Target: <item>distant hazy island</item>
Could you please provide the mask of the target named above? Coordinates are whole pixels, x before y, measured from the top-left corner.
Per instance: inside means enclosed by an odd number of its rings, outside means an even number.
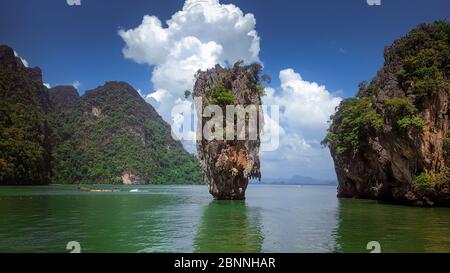
[[[253,180],[249,182],[252,184],[262,184],[283,185],[337,185],[337,181],[335,180],[325,180],[315,179],[310,177],[304,176],[297,176],[299,175],[288,178],[262,178],[261,181],[257,181]]]

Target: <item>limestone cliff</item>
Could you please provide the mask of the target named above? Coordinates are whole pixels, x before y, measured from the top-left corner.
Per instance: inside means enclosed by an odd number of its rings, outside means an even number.
[[[208,140],[203,137],[197,140],[197,150],[199,159],[207,181],[210,193],[217,199],[230,199],[235,200],[245,199],[245,193],[248,183],[249,178],[261,178],[260,167],[259,152],[260,142],[259,133],[260,129],[258,125],[257,132],[257,138],[252,140],[250,137],[243,139],[238,139],[235,134],[233,140],[225,138],[222,140]],[[237,62],[230,70],[217,65],[211,69],[197,74],[197,79],[194,87],[193,96],[202,99],[201,109],[203,110],[209,105],[218,105],[225,111],[227,105],[240,105],[244,107],[251,105],[260,106],[263,89],[259,84],[260,80],[259,75],[261,69],[261,65],[255,64],[245,67],[241,62]],[[202,124],[207,122],[208,118],[203,117]],[[244,117],[247,121],[248,116]]]
[[[7,184],[17,185],[36,184],[48,184],[50,175],[50,131],[49,124],[46,118],[50,108],[48,89],[42,84],[41,71],[38,67],[32,68],[25,67],[20,58],[16,57],[12,48],[0,44],[0,185]]]
[[[185,150],[180,142],[172,138],[170,125],[165,122],[151,105],[147,103],[129,84],[122,82],[109,82],[95,89],[86,91],[81,97],[73,86],[58,86],[48,90],[43,84],[40,68],[26,68],[20,58],[16,57],[12,48],[0,44],[0,185],[32,185],[53,183],[64,184],[78,183],[159,184],[194,184],[202,182],[200,168],[196,158]]]
[[[145,101],[133,87],[126,83],[114,81],[85,92],[81,97],[75,88],[68,86],[61,86],[50,89],[50,96],[53,108],[52,115],[55,129],[53,156],[55,160],[52,179],[53,183],[106,183],[129,184],[194,184],[201,183],[201,172],[196,158],[185,151],[181,143],[172,138],[170,125],[165,122],[152,106]]]
[[[450,42],[450,24],[446,22],[436,22],[430,25],[421,25],[385,49],[385,65],[370,83],[362,83],[356,98],[348,99],[342,102],[334,116],[327,136],[324,141],[330,148],[339,182],[338,196],[392,200],[418,205],[450,205],[450,199],[450,130],[449,110]]]

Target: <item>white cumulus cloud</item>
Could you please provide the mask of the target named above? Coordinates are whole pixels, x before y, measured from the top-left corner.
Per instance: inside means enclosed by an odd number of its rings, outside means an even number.
[[[315,178],[326,179],[334,179],[334,173],[332,161],[328,151],[321,146],[320,142],[326,134],[327,122],[329,118],[335,111],[336,106],[338,106],[342,99],[331,94],[326,87],[315,82],[311,82],[303,80],[300,74],[296,73],[293,69],[286,69],[279,72],[279,76],[281,84],[279,88],[275,89],[271,88],[266,88],[266,95],[263,99],[263,103],[267,105],[278,105],[280,109],[280,125],[283,130],[280,136],[280,144],[278,150],[271,152],[262,152],[261,158],[263,175],[267,177],[289,177],[295,175],[311,176]]]
[[[334,113],[336,106],[340,103],[341,98],[333,96],[326,88],[326,87],[315,82],[310,82],[302,79],[302,77],[292,69],[287,69],[280,71],[279,76],[281,84],[280,89],[280,93],[276,94],[273,90],[269,90],[263,101],[268,104],[275,104],[280,106],[281,114],[281,123],[288,124],[291,128],[304,131],[309,135],[314,136],[326,130],[327,126],[327,122],[331,114]]]
[[[191,90],[194,83],[194,75],[197,70],[210,68],[217,64],[232,64],[240,59],[248,63],[259,61],[259,45],[260,39],[255,29],[256,21],[254,15],[250,13],[244,14],[240,8],[232,4],[220,4],[218,0],[187,0],[181,10],[172,15],[165,26],[157,16],[146,15],[139,26],[127,30],[121,29],[119,33],[126,45],[123,50],[124,56],[138,63],[151,65],[154,69],[150,78],[156,91],[147,97],[148,101],[154,106],[167,122],[172,122],[171,109],[177,103],[183,103],[185,90]]]
[[[119,30],[119,34],[126,44],[122,50],[124,57],[141,64],[150,65],[153,69],[150,78],[155,90],[148,94],[142,94],[146,101],[153,105],[168,123],[178,123],[182,122],[179,116],[171,117],[171,111],[175,105],[185,105],[193,103],[184,98],[184,90],[192,90],[195,72],[199,69],[205,70],[217,64],[226,65],[243,59],[246,63],[259,62],[260,40],[255,28],[256,20],[252,13],[244,14],[240,8],[232,4],[220,4],[218,0],[187,0],[182,9],[174,14],[164,24],[158,17],[149,15],[144,16],[141,24],[135,28]],[[331,158],[328,151],[320,146],[320,140],[324,137],[327,126],[327,120],[341,100],[329,92],[325,86],[305,80],[291,68],[280,72],[281,85],[276,89],[266,88],[267,96],[262,100],[265,105],[279,105],[281,111],[279,127],[268,116],[264,117],[267,124],[277,127],[280,134],[280,144],[278,150],[271,152],[265,152],[261,154],[262,168],[264,177],[287,177],[295,175],[302,175],[328,179],[334,176]],[[193,143],[184,142],[185,147],[192,153],[195,149]]]
[[[66,3],[71,6],[80,6],[81,4],[81,0],[66,0]]]

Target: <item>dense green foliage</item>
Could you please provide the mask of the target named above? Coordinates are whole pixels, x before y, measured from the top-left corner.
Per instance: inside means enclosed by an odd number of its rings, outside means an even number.
[[[363,137],[367,130],[373,129],[378,130],[383,124],[383,119],[381,115],[377,114],[375,110],[372,106],[371,98],[352,98],[342,102],[335,115],[331,118],[333,122],[325,138],[322,142],[324,144],[333,144],[337,153],[342,153],[349,150],[355,152],[358,150],[360,139]]]
[[[210,104],[215,105],[222,106],[220,107],[224,109],[227,105],[234,105],[234,104],[236,100],[236,96],[229,90],[224,87],[223,83],[219,81],[215,85],[211,87],[209,92],[211,96]]]
[[[412,102],[407,99],[403,98],[391,98],[393,99],[388,99],[384,101],[385,108],[387,113],[394,122],[399,129],[404,130],[413,127],[420,129],[422,129],[424,125],[422,118],[421,118],[415,114],[417,110],[415,106]]]
[[[415,127],[416,128],[421,129],[424,127],[424,123],[422,119],[418,116],[406,116],[408,117],[403,117],[403,118],[397,121],[397,124],[400,129],[406,129],[411,127]]]
[[[412,102],[404,98],[391,98],[393,99],[388,99],[384,101],[384,103],[388,111],[396,115],[399,115],[403,116],[408,115],[414,112],[416,109]]]
[[[399,52],[403,52],[398,56],[401,57],[402,67],[398,73],[398,79],[401,86],[406,89],[411,87],[415,94],[417,103],[422,103],[424,99],[432,93],[439,89],[446,88],[450,91],[448,82],[446,80],[450,75],[450,24],[443,21],[438,21],[429,26],[425,25],[414,30],[409,33],[406,38],[400,41]]]
[[[395,42],[393,47],[389,48],[384,55],[386,63],[398,64],[399,68],[397,75],[398,86],[407,93],[411,90],[414,97],[410,98],[400,98],[396,97],[385,99],[380,106],[377,94],[384,81],[375,79],[368,84],[364,83],[360,84],[360,90],[356,98],[344,100],[338,108],[336,114],[331,117],[331,124],[327,134],[322,143],[331,147],[338,153],[349,151],[356,152],[367,134],[375,132],[388,122],[398,129],[400,133],[411,128],[421,129],[425,126],[422,119],[418,114],[418,110],[427,99],[435,92],[446,88],[450,93],[450,88],[448,80],[450,73],[450,23],[439,21],[429,25],[422,25],[412,31],[405,37]]]
[[[450,166],[447,166],[446,170],[440,173],[436,174],[428,174],[424,172],[418,175],[412,182],[412,187],[416,194],[420,196],[432,196],[438,193],[443,191],[445,187],[446,191],[450,190]]]
[[[45,88],[28,77],[23,75],[19,72],[7,69],[0,69],[0,184],[44,184],[48,183],[49,173],[49,154],[48,150],[49,142],[49,133],[46,118],[46,113],[48,105],[48,97]]]
[[[415,190],[420,191],[429,191],[433,190],[435,183],[433,176],[430,175],[425,173],[422,173],[416,177],[413,181],[412,185]]]
[[[48,90],[42,83],[40,68],[26,68],[10,47],[0,45],[0,184],[12,184],[85,183],[135,183],[184,184],[203,183],[202,175],[196,158],[184,150],[181,143],[172,138],[170,126],[158,114],[130,85],[122,82],[110,82],[103,86],[87,92],[80,98],[76,89],[71,86],[61,86]]]
[[[126,173],[133,174],[141,183],[168,184],[202,183],[201,173],[195,157],[187,153],[183,148],[180,143],[172,139],[170,126],[163,121],[153,108],[149,105],[128,85],[124,83],[109,83],[104,86],[86,93],[74,107],[54,114],[54,123],[59,124],[56,145],[53,154],[55,161],[53,183],[122,183],[122,175]]]

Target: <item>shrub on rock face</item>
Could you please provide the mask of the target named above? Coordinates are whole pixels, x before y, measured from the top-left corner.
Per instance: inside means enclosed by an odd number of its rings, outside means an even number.
[[[210,102],[211,105],[216,105],[221,106],[223,110],[228,105],[234,105],[235,101],[236,101],[236,97],[230,90],[226,89],[221,81],[219,81],[212,86],[209,91],[211,95]]]
[[[395,115],[405,116],[414,113],[416,110],[416,108],[412,102],[407,99],[403,98],[394,98],[390,99],[387,99],[384,103],[388,111]]]
[[[331,146],[340,154],[348,151],[351,152],[356,153],[360,147],[361,142],[368,130],[378,130],[383,124],[383,119],[372,106],[372,99],[368,97],[361,98],[356,98],[345,100],[340,104],[335,115],[331,117],[333,122],[322,144]]]
[[[403,88],[412,90],[415,96],[417,104],[424,100],[432,93],[444,88],[448,88],[448,78],[450,75],[450,47],[449,43],[450,29],[448,22],[440,21],[430,25],[423,25],[414,30],[399,43],[399,51],[403,52],[402,67],[397,73],[399,83]]]
[[[449,193],[450,189],[450,167],[447,167],[447,169],[441,173],[433,174],[422,173],[415,177],[412,183],[412,192],[410,196],[414,196],[409,198],[417,204],[424,205],[434,205],[436,201],[439,203],[448,202],[450,199]]]
[[[402,128],[403,130],[408,128],[413,127],[420,129],[421,129],[424,127],[424,123],[422,119],[418,116],[407,116],[397,121],[397,124],[401,130]]]

